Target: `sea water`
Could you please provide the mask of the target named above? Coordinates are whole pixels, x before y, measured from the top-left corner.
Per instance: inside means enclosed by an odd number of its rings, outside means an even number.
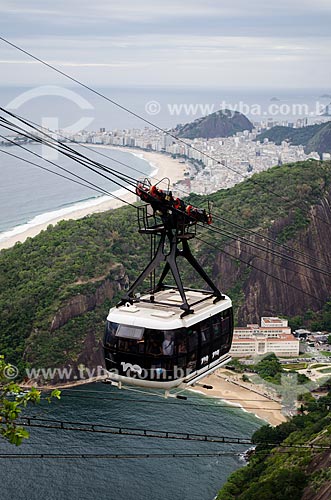
[[[0,441],[0,453],[117,454],[137,454],[220,453],[225,455],[217,457],[174,457],[152,458],[74,458],[68,459],[22,458],[0,459],[1,500],[8,500],[91,500],[212,500],[231,472],[245,465],[240,455],[249,445],[240,445],[105,434],[62,430],[30,428],[31,438],[18,448]],[[223,401],[188,392],[188,401],[166,400],[149,394],[121,391],[108,385],[98,383],[63,391],[61,400],[34,409],[32,413],[42,418],[122,427],[249,438],[263,422],[251,414],[227,405]]]
[[[119,197],[127,192],[116,183],[117,179],[109,175],[110,180],[100,176],[60,154],[54,159],[54,150],[46,151],[39,145],[28,145],[28,152],[17,146],[0,147],[0,170],[1,174],[0,193],[0,240],[30,227],[43,223],[77,209],[92,206],[107,199],[107,195],[103,194],[102,189]],[[126,174],[136,179],[150,174],[154,169],[152,165],[137,155],[115,149],[102,148],[88,149],[82,146],[74,145],[74,149],[94,160],[100,162],[122,174]],[[28,163],[6,154],[6,152],[18,156],[35,163],[52,171],[46,171]],[[44,156],[68,171],[61,170],[51,163],[37,158],[33,153]],[[85,187],[76,182],[85,183],[80,179],[72,175],[73,173],[94,184],[95,187]],[[120,181],[121,185],[125,186],[126,182]],[[63,178],[62,175],[71,178]]]

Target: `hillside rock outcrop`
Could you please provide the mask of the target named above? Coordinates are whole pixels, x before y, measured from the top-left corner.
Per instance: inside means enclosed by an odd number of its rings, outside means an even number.
[[[93,294],[80,294],[73,297],[56,312],[51,324],[51,332],[63,326],[71,319],[93,310],[107,299],[111,300],[117,292],[124,290],[128,287],[129,281],[124,268],[122,264],[117,264],[111,268],[110,275],[102,281]]]
[[[303,265],[289,260],[283,257],[276,257],[261,250],[253,250],[238,240],[227,244],[224,249],[228,253],[237,257],[238,261],[230,260],[225,253],[219,252],[215,260],[213,272],[216,281],[220,288],[225,291],[236,285],[239,281],[242,285],[244,299],[238,310],[238,323],[242,325],[248,323],[258,323],[261,316],[283,315],[290,316],[303,314],[309,310],[319,310],[325,301],[329,300],[331,293],[331,277],[303,266],[305,264],[330,272],[331,214],[330,210],[331,202],[331,194],[319,203],[310,210],[310,223],[305,229],[298,232],[292,240],[286,242],[286,246],[294,248],[298,252],[287,250],[274,244],[270,247],[290,257],[294,257],[303,263]],[[276,239],[290,222],[290,216],[276,221],[268,233],[269,237]],[[267,244],[257,237],[253,237],[251,241]],[[239,263],[239,259],[250,264],[255,267],[249,268],[243,263]]]

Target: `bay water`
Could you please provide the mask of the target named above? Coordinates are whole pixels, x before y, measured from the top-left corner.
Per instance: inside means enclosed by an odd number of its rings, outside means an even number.
[[[18,448],[0,441],[0,453],[35,454],[45,453],[72,454],[169,454],[220,453],[224,455],[218,457],[108,458],[84,458],[76,457],[68,459],[28,458],[12,458],[0,459],[1,500],[93,500],[212,500],[230,473],[246,464],[238,454],[247,449],[248,445],[241,445],[178,440],[49,429],[30,428],[31,438]],[[50,404],[44,403],[29,412],[42,418],[133,428],[249,438],[264,422],[252,415],[215,398],[208,398],[191,391],[187,392],[188,400],[164,399],[146,394],[120,390],[101,383],[63,390],[61,400]]]
[[[52,149],[50,159],[70,172],[66,172],[47,162],[35,157],[33,153],[47,157],[48,153],[39,145],[28,145],[28,152],[17,146],[11,146],[0,148],[0,169],[2,182],[0,184],[0,238],[5,237],[7,231],[27,223],[31,226],[39,224],[73,209],[82,207],[81,203],[85,201],[84,206],[93,205],[98,197],[105,196],[97,188],[93,189],[83,186],[74,181],[83,182],[72,174],[78,175],[101,189],[119,196],[123,195],[121,187],[112,181],[100,176],[60,154],[54,160]],[[122,174],[126,174],[134,178],[139,178],[149,174],[154,170],[153,166],[142,158],[133,154],[114,149],[88,149],[74,144],[74,149],[94,160],[100,162]],[[51,170],[51,172],[43,170],[35,166],[7,154],[7,152],[21,157],[29,161]],[[61,175],[68,176],[72,180],[64,179]],[[100,152],[108,157],[100,156]]]

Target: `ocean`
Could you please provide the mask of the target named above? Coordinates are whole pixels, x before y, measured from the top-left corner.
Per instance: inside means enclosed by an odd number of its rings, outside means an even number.
[[[107,198],[99,192],[48,172],[1,152],[0,148],[0,165],[2,181],[0,185],[0,241],[31,227],[45,222],[75,209],[91,206]],[[106,149],[91,151],[79,146],[75,145],[77,151],[122,173],[137,178],[143,177],[143,173],[148,175],[155,169],[151,164],[134,154],[112,149]],[[113,182],[97,175],[84,167],[59,154],[59,158],[52,160],[75,174],[80,176],[103,189],[120,197],[126,192]],[[38,158],[16,146],[2,148],[6,152],[17,155],[75,180],[73,176]],[[33,153],[42,154],[42,147],[38,145],[31,145],[27,148]],[[98,154],[99,150],[103,154],[128,165],[128,168]]]
[[[180,457],[146,458],[73,458],[69,459],[23,458],[0,459],[1,500],[62,500],[66,498],[73,500],[89,500],[94,497],[103,500],[212,500],[231,472],[245,465],[243,458],[237,455],[248,449],[247,445],[238,445],[114,435],[62,430],[31,428],[29,440],[17,448],[1,442],[0,453],[30,453],[95,454],[194,453],[226,453],[219,457]],[[250,438],[253,432],[264,422],[250,414],[216,399],[189,392],[187,401],[167,400],[153,396],[120,390],[101,383],[97,383],[63,391],[61,400],[34,408],[31,413],[41,418],[103,424],[122,427]]]

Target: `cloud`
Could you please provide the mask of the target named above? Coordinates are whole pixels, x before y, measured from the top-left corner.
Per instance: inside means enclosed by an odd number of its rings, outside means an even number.
[[[252,0],[248,2],[244,0],[204,0],[185,0],[180,3],[176,0],[140,0],[127,0],[120,2],[116,0],[95,0],[94,2],[82,4],[80,0],[59,0],[49,8],[45,8],[45,2],[40,0],[32,0],[24,6],[21,0],[2,0],[0,12],[24,16],[42,16],[47,17],[55,15],[79,22],[83,19],[87,21],[95,18],[102,19],[128,21],[133,20],[137,22],[149,22],[166,18],[170,19],[175,18],[189,19],[193,17],[204,18],[208,17],[227,18],[239,17],[258,18],[282,14],[300,16],[300,14],[321,12],[331,13],[331,6],[329,0],[315,0],[313,4],[310,0]]]
[[[146,67],[150,64],[146,62],[122,61],[115,63],[86,63],[57,61],[55,60],[50,62],[57,67],[88,68],[133,68]],[[36,61],[10,60],[0,60],[0,64],[19,65],[40,65],[39,61]]]
[[[244,0],[205,0],[185,0],[181,2],[177,0],[127,0],[120,2],[113,0],[96,0],[82,4],[80,0],[58,0],[49,8],[45,8],[45,2],[38,0],[32,0],[24,6],[21,0],[2,0],[0,7],[0,13],[4,16],[12,16],[12,21],[18,24],[24,21],[26,30],[37,21],[40,30],[41,21],[60,30],[65,28],[73,30],[84,29],[87,25],[92,29],[97,28],[104,30],[106,26],[111,29],[116,28],[125,31],[127,26],[134,32],[139,30],[141,24],[157,31],[159,26],[167,25],[169,31],[185,29],[194,21],[199,21],[193,26],[201,30],[208,21],[224,29],[231,20],[230,28],[236,30],[249,24],[257,29],[264,19],[269,29],[274,25],[279,29],[286,23],[286,19],[292,18],[292,29],[295,34],[301,22],[305,23],[317,16],[331,15],[331,3],[327,0],[317,0],[313,3],[309,0],[252,0],[248,2]]]
[[[92,3],[87,3],[83,5],[80,0],[72,0],[69,2],[62,0],[58,0],[54,10],[54,4],[51,9],[46,9],[43,2],[40,7],[40,2],[31,0],[27,6],[22,6],[21,0],[13,0],[10,2],[3,1],[0,7],[0,12],[17,16],[32,17],[36,16],[45,18],[56,15],[58,22],[63,22],[63,19],[68,20],[74,24],[84,22],[89,23],[94,22],[96,19],[101,20],[129,22],[133,21],[137,23],[147,23],[166,18],[170,19],[177,18],[181,18],[186,19],[194,17],[206,17],[219,16],[232,17],[238,15],[238,9],[229,1],[227,6],[222,7],[215,1],[207,0],[203,3],[198,0],[192,0],[189,2],[178,3],[177,0],[167,0],[167,2],[154,0],[146,0],[137,2],[136,0],[127,0],[121,3],[113,0],[98,0]]]
[[[313,5],[309,0],[253,0],[249,2],[242,0],[184,0],[180,3],[176,0],[125,0],[121,2],[113,0],[97,0],[83,4],[77,0],[58,0],[48,8],[44,1],[34,0],[22,5],[22,0],[2,0],[0,8],[4,28],[3,35],[34,54],[61,68],[65,68],[76,77],[83,78],[93,84],[141,84],[169,82],[174,84],[185,85],[196,81],[199,86],[213,79],[213,84],[231,85],[231,74],[236,85],[239,78],[242,85],[269,85],[272,80],[278,84],[294,86],[303,83],[316,86],[329,85],[331,70],[329,65],[331,40],[330,30],[331,4],[328,0],[316,0]],[[48,69],[34,63],[33,70],[24,72],[24,65],[31,64],[27,57],[0,42],[1,58],[0,64],[7,69],[2,76],[2,85],[12,82],[39,82],[54,83],[57,77]],[[245,70],[247,77],[240,76],[240,69]],[[227,73],[225,77],[223,67]]]

